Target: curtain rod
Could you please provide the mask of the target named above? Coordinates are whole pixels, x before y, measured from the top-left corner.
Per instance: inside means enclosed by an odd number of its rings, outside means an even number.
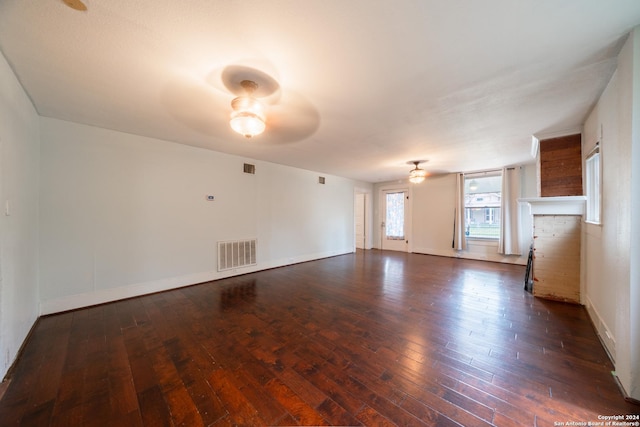
[[[466,176],[478,176],[482,175],[493,174],[502,172],[502,168],[498,169],[493,169],[480,171],[464,172],[459,172]],[[522,166],[515,166],[513,167],[506,167],[507,170],[514,170]]]
[[[499,173],[503,170],[501,169],[494,169],[490,170],[481,171],[469,172],[463,172],[464,177],[465,176],[485,176],[489,174],[494,174]]]

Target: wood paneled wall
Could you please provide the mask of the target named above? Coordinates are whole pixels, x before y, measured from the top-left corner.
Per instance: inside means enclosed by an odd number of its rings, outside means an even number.
[[[538,297],[579,304],[580,300],[580,263],[581,215],[534,215],[534,279],[533,294]]]
[[[583,195],[582,178],[581,134],[576,134],[543,140],[540,141],[539,171],[540,179],[540,197],[566,196],[578,196]]]

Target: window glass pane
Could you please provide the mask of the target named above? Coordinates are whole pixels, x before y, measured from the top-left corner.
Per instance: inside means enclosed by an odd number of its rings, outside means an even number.
[[[501,192],[502,178],[499,174],[490,176],[474,177],[465,177],[465,233],[468,237],[475,238],[480,238],[499,239],[500,231],[501,209]]]
[[[399,240],[404,239],[404,200],[405,196],[403,191],[398,193],[386,193],[386,237],[389,239],[395,239]]]
[[[600,172],[600,153],[596,152],[586,160],[586,185],[587,207],[587,221],[596,223],[600,223],[600,185],[601,181]]]

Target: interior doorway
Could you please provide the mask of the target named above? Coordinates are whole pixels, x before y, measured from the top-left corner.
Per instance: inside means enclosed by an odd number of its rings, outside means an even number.
[[[386,190],[382,192],[383,216],[382,226],[381,247],[384,250],[391,250],[408,252],[408,210],[408,189],[398,189],[396,190]]]
[[[355,193],[355,201],[354,210],[355,216],[354,220],[355,226],[355,243],[356,249],[366,249],[366,209],[367,195],[364,193]]]

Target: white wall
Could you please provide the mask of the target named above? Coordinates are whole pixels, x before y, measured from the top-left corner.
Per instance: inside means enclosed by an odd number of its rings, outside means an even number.
[[[452,248],[455,198],[456,174],[432,175],[420,184],[400,183],[396,182],[376,184],[374,193],[376,197],[374,211],[375,215],[374,224],[374,247],[380,247],[380,224],[383,213],[380,203],[380,189],[401,185],[410,188],[410,204],[412,222],[409,247],[412,252],[444,256],[483,260],[507,263],[526,264],[529,246],[532,238],[532,220],[526,205],[520,205],[521,223],[521,256],[505,256],[498,253],[498,241],[469,240],[467,249],[463,251],[457,251]],[[521,182],[521,197],[536,197],[536,172],[535,163],[522,165]]]
[[[0,204],[1,208],[0,213],[0,378],[5,375],[22,343],[37,317],[38,311],[38,285],[37,281],[38,255],[38,181],[39,139],[38,116],[30,100],[22,88],[2,54],[0,53]],[[7,202],[9,206],[9,216],[5,211]]]
[[[41,118],[42,149],[40,219],[40,259],[41,313],[49,313],[277,266],[351,252],[354,247],[354,187],[367,188],[368,184],[324,174],[326,185],[318,184],[318,173],[224,154],[174,143],[46,118]],[[258,238],[258,266],[224,273],[217,273],[216,241],[253,238]],[[242,173],[245,162],[256,165],[256,175]],[[207,201],[205,195],[215,195],[215,202]]]
[[[640,195],[640,68],[640,32],[637,28],[626,42],[618,58],[618,68],[585,124],[583,143],[583,156],[587,155],[599,140],[601,147],[602,173],[603,180],[601,225],[584,223],[583,232],[585,254],[582,272],[585,282],[586,306],[598,332],[615,362],[617,374],[627,393],[636,399],[640,399],[640,297]]]
[[[584,301],[596,328],[613,359],[616,359],[615,339],[616,335],[616,316],[619,294],[611,291],[610,286],[628,280],[628,251],[618,248],[619,238],[628,239],[628,228],[626,236],[618,236],[625,229],[617,227],[620,221],[629,225],[628,214],[628,197],[617,197],[629,193],[628,180],[624,176],[629,174],[628,165],[617,166],[620,161],[624,162],[624,146],[618,138],[617,111],[618,79],[616,71],[585,124],[582,142],[583,161],[592,150],[597,142],[600,142],[603,173],[602,204],[602,225],[584,223],[583,228],[584,251],[583,262],[584,279],[586,295]]]

